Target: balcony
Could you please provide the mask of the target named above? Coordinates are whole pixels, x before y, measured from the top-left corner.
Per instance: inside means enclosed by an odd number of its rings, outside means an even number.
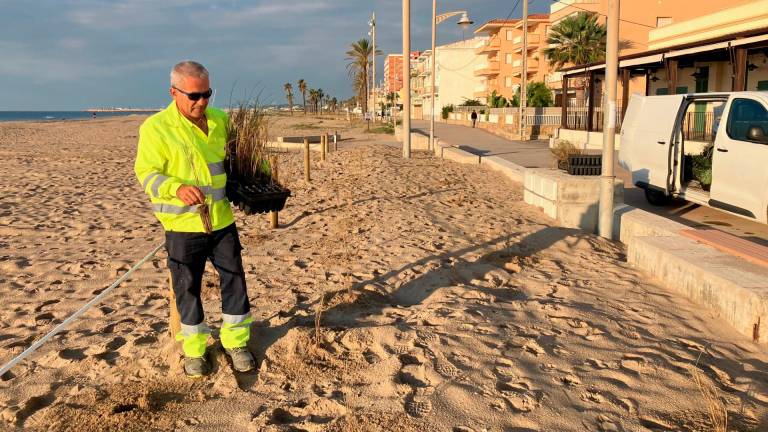
[[[540,65],[539,60],[528,59],[527,64],[527,71],[528,75],[538,73]],[[522,73],[522,63],[520,60],[516,60],[513,64],[512,75],[519,77]]]
[[[529,34],[527,43],[528,45],[528,50],[537,49],[542,39],[540,35],[536,34]],[[522,52],[522,36],[518,36],[513,39],[514,52]]]
[[[475,50],[476,54],[485,54],[489,53],[498,52],[501,44],[499,38],[493,38],[489,41],[485,42],[483,46],[480,47]]]
[[[499,61],[489,61],[486,65],[482,65],[474,70],[474,76],[491,76],[499,74]]]

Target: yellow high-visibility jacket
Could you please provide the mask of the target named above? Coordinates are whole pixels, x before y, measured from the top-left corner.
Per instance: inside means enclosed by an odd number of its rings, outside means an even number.
[[[188,206],[175,195],[181,185],[193,185],[201,189],[209,206],[213,231],[222,229],[235,222],[232,211],[226,196],[226,176],[224,165],[228,117],[223,111],[208,106],[206,113],[209,132],[207,136],[179,112],[174,101],[166,109],[148,118],[140,128],[137,154],[134,169],[139,182],[150,197],[155,215],[166,231],[183,232],[206,232],[196,206]]]

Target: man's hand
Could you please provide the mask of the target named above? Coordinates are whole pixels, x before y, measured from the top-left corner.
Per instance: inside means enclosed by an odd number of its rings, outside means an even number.
[[[194,186],[187,185],[183,185],[177,189],[176,196],[184,202],[188,206],[205,203],[205,196],[200,189]]]

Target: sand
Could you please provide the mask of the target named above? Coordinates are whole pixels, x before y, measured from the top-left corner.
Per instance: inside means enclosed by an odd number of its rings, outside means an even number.
[[[713,430],[706,399],[692,375],[714,392],[727,408],[729,431],[768,431],[768,354],[705,309],[661,287],[649,276],[626,266],[623,246],[574,230],[558,228],[540,212],[522,203],[520,186],[483,167],[455,164],[419,152],[405,161],[399,148],[380,143],[386,136],[367,135],[340,122],[280,118],[272,134],[338,129],[348,140],[322,164],[313,153],[312,184],[303,183],[300,154],[281,154],[281,176],[294,195],[280,216],[282,228],[270,231],[267,217],[236,215],[244,248],[243,257],[255,320],[250,347],[258,359],[258,372],[234,375],[217,342],[211,341],[212,376],[195,382],[182,376],[179,349],[168,332],[167,272],[162,251],[104,301],[0,380],[0,429],[56,430],[439,431],[581,431]],[[0,363],[4,364],[124,273],[164,238],[131,171],[141,115],[121,118],[45,123],[0,123],[0,299]],[[209,268],[203,291],[209,324],[219,327],[217,279]],[[315,330],[316,311],[322,310],[319,333]]]

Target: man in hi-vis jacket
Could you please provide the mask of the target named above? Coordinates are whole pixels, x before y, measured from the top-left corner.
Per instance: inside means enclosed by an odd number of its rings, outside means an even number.
[[[220,277],[223,322],[220,333],[221,342],[236,371],[245,372],[255,368],[254,358],[247,348],[252,320],[241,257],[241,247],[231,208],[225,192],[226,176],[224,165],[228,118],[226,112],[207,106],[212,93],[208,72],[201,64],[185,60],[172,68],[170,94],[173,100],[166,109],[148,118],[141,126],[135,168],[136,175],[145,192],[150,196],[154,213],[165,229],[168,263],[177,305],[181,318],[181,330],[175,338],[183,343],[185,373],[191,377],[201,377],[209,373],[210,367],[206,357],[206,348],[210,330],[206,324],[200,293],[206,261],[210,259]]]

